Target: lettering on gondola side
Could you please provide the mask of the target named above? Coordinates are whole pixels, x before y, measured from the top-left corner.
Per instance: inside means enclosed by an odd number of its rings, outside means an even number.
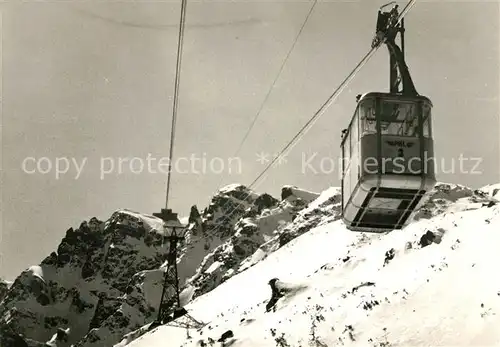
[[[413,147],[415,143],[413,142],[408,142],[404,140],[387,140],[385,141],[389,146],[394,147],[400,147],[409,148]]]
[[[416,146],[418,142],[404,139],[384,139],[383,141],[381,157],[382,159],[382,172],[396,174],[416,174],[420,173],[422,168],[419,160],[420,154],[419,146]]]

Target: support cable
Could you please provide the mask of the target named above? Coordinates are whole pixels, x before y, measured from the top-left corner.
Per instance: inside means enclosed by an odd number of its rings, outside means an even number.
[[[327,100],[304,125],[299,131],[284,147],[279,153],[263,170],[252,182],[247,188],[250,190],[256,187],[259,180],[263,178],[267,172],[284,154],[288,153],[299,140],[304,136],[314,123],[337,98],[344,89],[355,76],[368,61],[378,49],[385,42],[385,38],[384,38],[371,48],[368,52],[341,83]],[[410,0],[398,17],[394,24],[394,25],[398,25],[404,17],[410,10],[417,0]],[[206,235],[215,234],[220,229],[220,225],[209,230]],[[230,217],[240,205],[238,204],[224,217]],[[248,192],[243,200],[244,200],[252,193]]]
[[[282,73],[287,62],[297,43],[299,38],[311,15],[317,3],[317,0],[315,0],[311,7],[300,29],[297,34],[293,43],[284,60],[283,61],[278,73],[275,78],[265,97],[251,123],[245,134],[234,155],[235,158],[239,153],[247,139],[254,126],[270,96],[278,80]]]
[[[174,151],[174,147],[175,135],[177,116],[179,96],[180,75],[183,47],[183,43],[185,23],[187,0],[182,0],[181,9],[181,13],[179,29],[177,58],[176,72],[174,88],[173,111],[171,127],[171,132],[169,153],[169,157],[167,179],[166,189],[165,208],[168,208],[169,197],[171,185],[172,166],[172,162]]]
[[[255,125],[263,110],[265,105],[266,105],[271,94],[274,89],[277,82],[281,76],[286,65],[292,53],[293,52],[300,37],[317,3],[317,0],[314,0],[303,22],[301,27],[298,32],[291,47],[290,48],[281,64],[280,68],[273,81],[257,112],[254,116],[246,132],[237,148],[233,157],[237,157],[242,149]],[[224,179],[222,178],[217,186],[220,187]],[[225,207],[225,203],[222,207]]]

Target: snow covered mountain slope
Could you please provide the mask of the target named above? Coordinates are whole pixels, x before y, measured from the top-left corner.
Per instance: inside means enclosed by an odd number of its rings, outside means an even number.
[[[182,285],[189,277],[194,275],[196,270],[206,255],[228,240],[235,232],[235,225],[240,219],[253,211],[259,212],[264,208],[272,206],[279,201],[266,194],[260,195],[239,184],[234,184],[223,188],[213,197],[209,206],[200,214],[196,207],[192,208],[189,218],[190,223],[186,235],[187,243],[181,247],[178,265],[179,280]],[[124,335],[154,320],[156,316],[162,290],[164,269],[167,264],[163,262],[162,266],[156,266],[136,272],[131,278],[126,291],[121,298],[120,304],[113,314],[106,319],[97,327],[89,331],[87,335],[77,343],[75,347],[106,347],[121,340]],[[188,301],[192,295],[193,290],[189,288],[180,295],[184,301]],[[165,256],[168,245],[164,246],[163,251]],[[139,213],[137,217],[144,218]],[[161,223],[155,228],[161,228]]]
[[[39,264],[29,268],[16,278],[0,307],[0,326],[7,327],[18,334],[22,334],[26,338],[42,343],[50,340],[59,328],[65,329],[70,328],[68,336],[61,342],[61,346],[76,343],[94,327],[99,327],[120,305],[120,298],[126,290],[130,277],[139,271],[160,266],[163,260],[162,237],[160,233],[153,229],[154,224],[148,224],[126,211],[118,211],[105,223],[93,218],[88,222],[83,222],[77,230],[70,228],[56,250]]]
[[[94,218],[87,222],[83,222],[77,230],[69,229],[57,250],[39,264],[31,267],[18,276],[0,306],[0,330],[12,332],[9,341],[14,341],[17,337],[33,346],[47,342],[62,347],[73,345],[80,347],[110,346],[119,341],[125,334],[150,322],[156,317],[163,281],[164,262],[168,246],[163,239],[164,233],[161,220],[155,217],[124,209],[115,212],[108,221],[102,222]],[[224,248],[228,258],[234,257],[235,263],[227,268],[239,267],[239,258],[231,253],[238,254],[242,260],[258,247],[281,221],[289,221],[308,202],[292,194],[281,202],[267,194],[260,195],[238,184],[222,188],[213,198],[210,205],[201,213],[194,206],[188,219],[190,223],[187,234],[187,242],[180,251],[179,274],[183,283],[196,274],[206,255],[211,254],[220,246],[231,244],[231,250]],[[208,278],[197,281],[202,291],[208,291],[219,283]],[[314,198],[314,193],[309,193],[293,188],[295,192]],[[259,228],[255,229],[250,221],[258,221]],[[4,342],[1,347],[11,347]],[[260,214],[268,214],[264,219]]]
[[[497,246],[500,242],[500,205],[492,201],[493,191],[474,191],[459,185],[438,184],[415,221],[403,230],[384,234],[367,234],[348,231],[337,217],[338,212],[334,209],[337,193],[333,188],[308,206],[311,214],[322,215],[320,199],[330,207],[330,213],[323,214],[313,228],[281,246],[260,247],[244,271],[229,279],[210,292],[197,298],[186,307],[192,316],[209,324],[199,331],[190,330],[188,339],[185,330],[167,326],[161,326],[130,343],[129,347],[184,346],[347,346],[487,346],[500,345],[500,278],[496,275],[500,257]],[[268,281],[277,277],[284,288],[288,288],[269,313],[264,309],[272,294]],[[273,249],[262,257],[263,249]]]
[[[485,192],[491,196],[494,200],[499,201],[500,201],[500,182],[499,184],[495,184],[484,186],[486,187],[481,188],[481,191]]]
[[[215,323],[205,330],[203,338],[211,337],[227,324],[235,333],[234,339],[239,339],[235,329],[243,329],[233,321],[240,321],[246,313],[262,313],[269,296],[268,280],[274,277],[299,287],[298,297],[315,286],[316,276],[310,268],[316,266],[318,261],[332,258],[338,263],[363,274],[364,269],[349,261],[352,252],[362,256],[371,237],[345,232],[340,221],[340,191],[333,187],[318,195],[289,185],[284,187],[280,201],[267,194],[258,194],[241,185],[236,184],[221,189],[214,197],[210,205],[201,212],[194,206],[188,219],[189,225],[185,244],[181,245],[179,264],[180,283],[186,285],[181,297],[186,303],[195,298],[188,307],[197,318],[211,320]],[[137,328],[146,326],[155,318],[161,291],[163,269],[167,246],[163,241],[162,221],[157,218],[128,210],[119,210],[105,223],[94,218],[75,229],[68,230],[58,249],[38,265],[25,270],[14,282],[0,305],[0,341],[2,347],[28,346],[87,347],[112,346],[122,340],[124,345],[136,338],[149,340],[154,335]],[[498,193],[492,185],[479,192],[459,185],[439,184],[415,217],[419,226],[446,216],[456,221],[456,215],[472,210],[496,211],[491,197]],[[420,242],[418,234],[424,234],[423,245],[438,239],[441,233],[431,228],[437,236],[425,232],[418,226],[411,242]],[[353,276],[348,268],[340,274],[332,274],[334,281],[342,283]],[[236,303],[247,308],[225,312],[246,290],[245,303]],[[384,260],[406,252],[396,246],[384,252]],[[376,236],[373,242],[389,242],[393,234]],[[295,298],[278,299],[277,309],[288,310],[284,303]],[[199,313],[197,308],[213,310],[215,317]],[[257,276],[240,288],[240,280],[252,275]],[[264,324],[262,319],[274,313],[267,313],[252,324]],[[225,315],[221,322],[217,315],[218,311]],[[234,293],[223,292],[228,285]],[[409,238],[408,233],[394,233]],[[309,248],[300,245],[308,240]],[[317,259],[309,265],[310,259]]]

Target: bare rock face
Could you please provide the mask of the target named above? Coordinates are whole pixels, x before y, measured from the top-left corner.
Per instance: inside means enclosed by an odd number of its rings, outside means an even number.
[[[123,210],[115,213],[106,223],[93,218],[82,223],[78,229],[70,228],[61,242],[56,252],[52,253],[37,266],[33,266],[23,272],[16,279],[7,294],[0,308],[0,325],[5,329],[9,329],[31,340],[40,342],[57,341],[57,346],[69,346],[82,340],[93,328],[101,326],[119,307],[122,296],[125,292],[131,277],[139,271],[159,267],[163,261],[162,236],[153,231],[147,232],[141,220]],[[58,333],[58,329],[70,328],[68,336],[53,340],[54,334]]]
[[[437,183],[428,196],[422,203],[419,209],[414,214],[413,219],[415,220],[431,218],[439,214],[451,212],[452,213],[467,210],[473,208],[474,204],[478,208],[482,207],[484,204],[495,203],[495,199],[492,193],[488,194],[489,192],[481,190],[476,190],[457,184]]]
[[[118,210],[105,222],[94,218],[84,222],[76,229],[68,229],[58,248],[40,263],[25,270],[17,277],[8,291],[5,284],[0,285],[0,295],[5,296],[0,309],[0,329],[4,340],[14,341],[15,346],[22,346],[23,340],[28,346],[47,345],[85,347],[112,346],[121,340],[123,336],[151,322],[156,317],[163,283],[163,273],[169,244],[164,244],[163,222],[155,217],[126,210]],[[206,255],[236,235],[237,231],[253,242],[261,242],[256,229],[243,223],[237,224],[245,216],[273,206],[279,201],[266,194],[260,195],[241,185],[232,185],[223,188],[214,196],[210,204],[201,214],[195,205],[191,210],[185,243],[180,245],[179,275],[182,284],[194,274]],[[247,241],[242,241],[239,247],[244,248]],[[2,346],[9,346],[6,341]]]
[[[201,215],[196,205],[193,205],[191,208],[188,220],[189,223],[196,223],[201,224],[202,220],[201,219]]]
[[[12,284],[12,283],[7,281],[0,278],[0,303],[2,302]]]
[[[202,295],[210,291],[245,268],[241,268],[242,264],[265,244],[270,240],[278,238],[277,234],[287,225],[292,225],[293,220],[303,208],[317,198],[319,194],[309,192],[290,186],[283,187],[282,202],[267,194],[260,195],[255,199],[254,203],[234,226],[233,235],[205,256],[195,275],[188,280],[189,285],[195,287],[193,298]]]

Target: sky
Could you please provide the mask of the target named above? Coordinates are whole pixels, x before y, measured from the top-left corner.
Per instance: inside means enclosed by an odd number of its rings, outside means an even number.
[[[1,201],[0,277],[11,279],[55,250],[67,230],[94,216],[105,221],[117,209],[126,208],[145,213],[159,211],[165,203],[165,164],[169,148],[180,1],[33,1],[15,2],[6,0],[1,5],[1,100],[2,104],[1,151],[2,172]],[[236,160],[233,156],[262,104],[311,7],[312,1],[188,1],[174,155],[174,171],[169,206],[184,217],[194,203],[202,210],[219,187],[233,183],[250,184],[265,166],[257,160],[262,153],[268,160],[284,146],[310,118],[370,48],[378,7],[386,2],[368,0],[318,2]],[[441,158],[437,179],[475,187],[500,182],[499,105],[499,4],[494,1],[418,1],[406,17],[406,58],[418,92],[433,100],[433,125],[436,157]],[[355,108],[355,95],[371,91],[388,91],[388,53],[383,47],[363,68],[335,102],[280,164],[254,189],[279,197],[281,186],[290,184],[317,192],[339,184],[337,165],[341,130],[348,124]],[[67,172],[56,175],[57,164],[63,172],[69,162]]]

